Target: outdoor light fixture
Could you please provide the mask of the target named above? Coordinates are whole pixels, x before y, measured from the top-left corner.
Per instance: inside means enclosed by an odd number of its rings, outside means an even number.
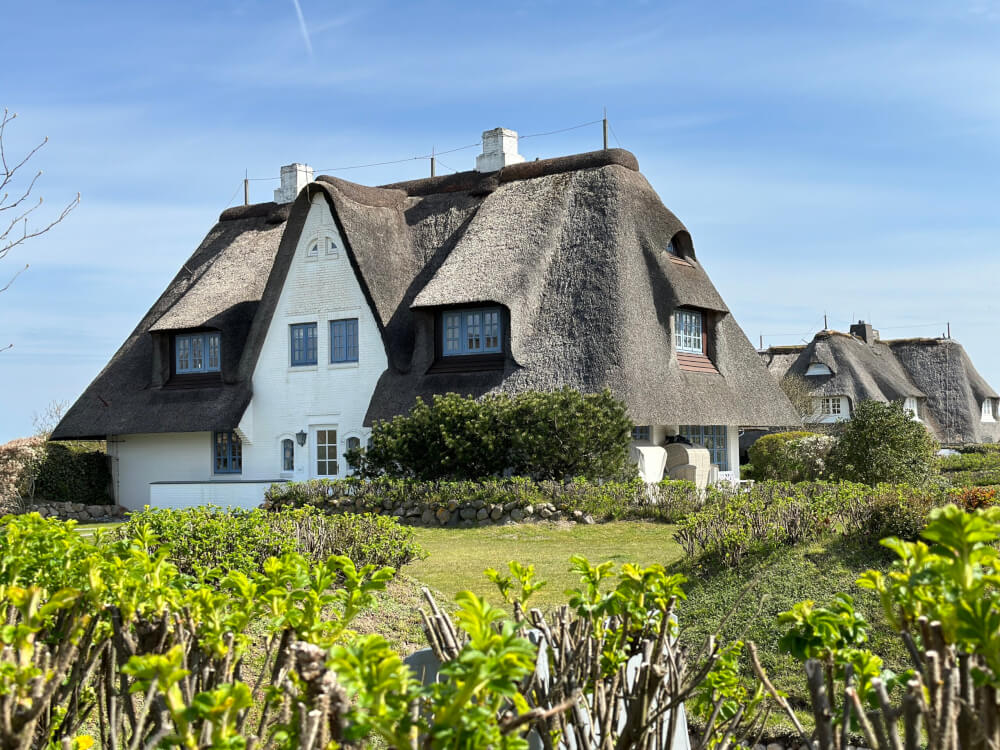
[[[299,446],[301,447],[305,445],[307,437],[307,433],[301,430],[296,433],[296,438]]]

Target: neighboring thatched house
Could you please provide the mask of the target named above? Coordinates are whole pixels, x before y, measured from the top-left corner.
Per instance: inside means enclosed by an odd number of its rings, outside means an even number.
[[[947,338],[920,338],[883,341],[869,323],[860,322],[851,326],[849,334],[829,330],[818,332],[808,345],[772,347],[760,353],[771,373],[779,382],[789,376],[806,389],[812,401],[812,413],[805,422],[830,423],[848,419],[857,403],[863,400],[900,401],[943,444],[996,442],[1000,437],[1000,397],[975,369],[967,353],[957,341]]]
[[[325,176],[315,180],[303,165],[284,167],[275,202],[228,209],[127,340],[58,425],[52,438],[106,438],[114,459],[118,499],[125,505],[255,504],[271,481],[345,475],[344,451],[366,443],[373,421],[407,412],[417,398],[448,392],[478,395],[572,386],[591,393],[608,386],[628,404],[639,445],[654,446],[673,433],[707,445],[717,468],[737,478],[738,426],[745,424],[791,425],[799,420],[698,262],[690,236],[645,180],[632,153],[617,149],[527,163],[517,154],[515,132],[488,131],[475,171],[372,188]]]

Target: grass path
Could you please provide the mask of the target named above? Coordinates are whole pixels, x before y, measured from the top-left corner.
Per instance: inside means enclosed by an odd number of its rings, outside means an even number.
[[[404,572],[451,600],[458,591],[467,589],[498,602],[497,590],[481,573],[490,566],[506,574],[508,561],[513,559],[536,566],[536,577],[549,583],[530,601],[537,606],[554,605],[565,601],[564,590],[579,585],[579,578],[569,570],[569,558],[574,554],[583,554],[593,562],[613,561],[618,565],[627,561],[647,566],[654,563],[667,564],[679,559],[684,553],[672,537],[676,526],[647,522],[617,522],[608,524],[580,525],[541,523],[468,529],[416,528],[416,540],[429,553],[427,558],[407,565]]]

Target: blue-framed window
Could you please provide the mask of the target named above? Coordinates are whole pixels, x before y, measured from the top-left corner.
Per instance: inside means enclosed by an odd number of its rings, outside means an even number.
[[[678,433],[695,445],[700,445],[709,450],[711,463],[717,466],[720,471],[729,471],[729,459],[728,454],[727,431],[725,425],[681,425]]]
[[[442,352],[444,356],[450,356],[489,353],[498,353],[502,351],[502,326],[500,308],[486,308],[449,311],[443,314],[442,337]]]
[[[317,323],[304,323],[302,324],[291,324],[290,329],[290,360],[292,366],[317,365]]]
[[[358,362],[358,318],[350,319],[334,320],[330,322],[331,363]]]
[[[213,432],[213,474],[237,474],[242,472],[242,446],[239,436],[233,431]]]
[[[632,441],[650,441],[650,426],[635,426],[632,431]]]
[[[181,374],[211,372],[219,372],[221,368],[221,336],[219,332],[200,332],[191,334],[179,334],[175,336],[175,367],[176,373]]]
[[[676,351],[700,354],[704,352],[703,340],[703,314],[699,311],[682,309],[675,311],[674,318],[675,338]]]

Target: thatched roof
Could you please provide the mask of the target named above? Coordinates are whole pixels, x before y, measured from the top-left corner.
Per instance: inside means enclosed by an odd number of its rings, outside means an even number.
[[[921,418],[938,440],[945,443],[994,442],[1000,435],[1000,428],[994,423],[981,423],[981,403],[986,398],[996,398],[997,394],[976,371],[963,347],[956,341],[949,339],[874,340],[869,343],[854,335],[833,331],[820,331],[807,346],[773,347],[760,353],[771,374],[779,381],[787,375],[800,376],[814,396],[848,396],[854,404],[869,399],[887,402],[912,397],[925,400]],[[805,375],[812,363],[821,363],[830,368],[832,375]]]
[[[640,172],[633,154],[615,149],[563,158],[523,163],[489,174],[470,172],[373,188],[323,176],[301,192],[282,228],[267,223],[275,209],[244,208],[261,216],[220,222],[203,245],[231,221],[257,221],[260,237],[234,234],[228,239],[236,256],[249,252],[256,260],[226,289],[230,259],[220,250],[215,274],[207,268],[198,286],[179,276],[129,340],[133,349],[149,330],[217,323],[222,310],[213,310],[208,300],[219,299],[255,310],[233,379],[246,390],[313,197],[322,196],[328,203],[344,239],[347,253],[381,330],[389,361],[370,404],[366,423],[408,411],[416,397],[451,391],[475,395],[572,386],[588,392],[608,387],[627,402],[633,419],[639,424],[725,424],[792,425],[800,422],[697,260],[687,229],[663,204]],[[510,345],[500,369],[465,372],[434,372],[434,316],[439,308],[474,303],[496,303],[510,313]],[[671,338],[673,310],[679,306],[702,308],[714,329],[709,351],[720,374],[684,372],[679,368]],[[177,419],[156,421],[143,416],[151,397],[130,404],[133,413],[128,426],[90,408],[85,422],[77,418],[79,401],[61,425],[57,437],[176,429]],[[139,383],[139,369],[124,371],[116,364],[129,342],[80,400],[89,402],[108,371],[118,380]],[[671,240],[684,251],[688,264],[672,262],[664,249]],[[232,428],[246,404],[225,411]],[[184,429],[222,429],[215,418],[212,425]]]
[[[225,211],[146,315],[53,431],[52,439],[103,438],[108,435],[148,432],[175,432],[230,429],[237,424],[251,397],[250,379],[238,376],[238,364],[284,229],[287,209],[272,203]],[[205,327],[222,331],[227,343],[222,352],[222,374],[218,381],[200,388],[180,389],[159,387],[154,381],[154,332]]]

